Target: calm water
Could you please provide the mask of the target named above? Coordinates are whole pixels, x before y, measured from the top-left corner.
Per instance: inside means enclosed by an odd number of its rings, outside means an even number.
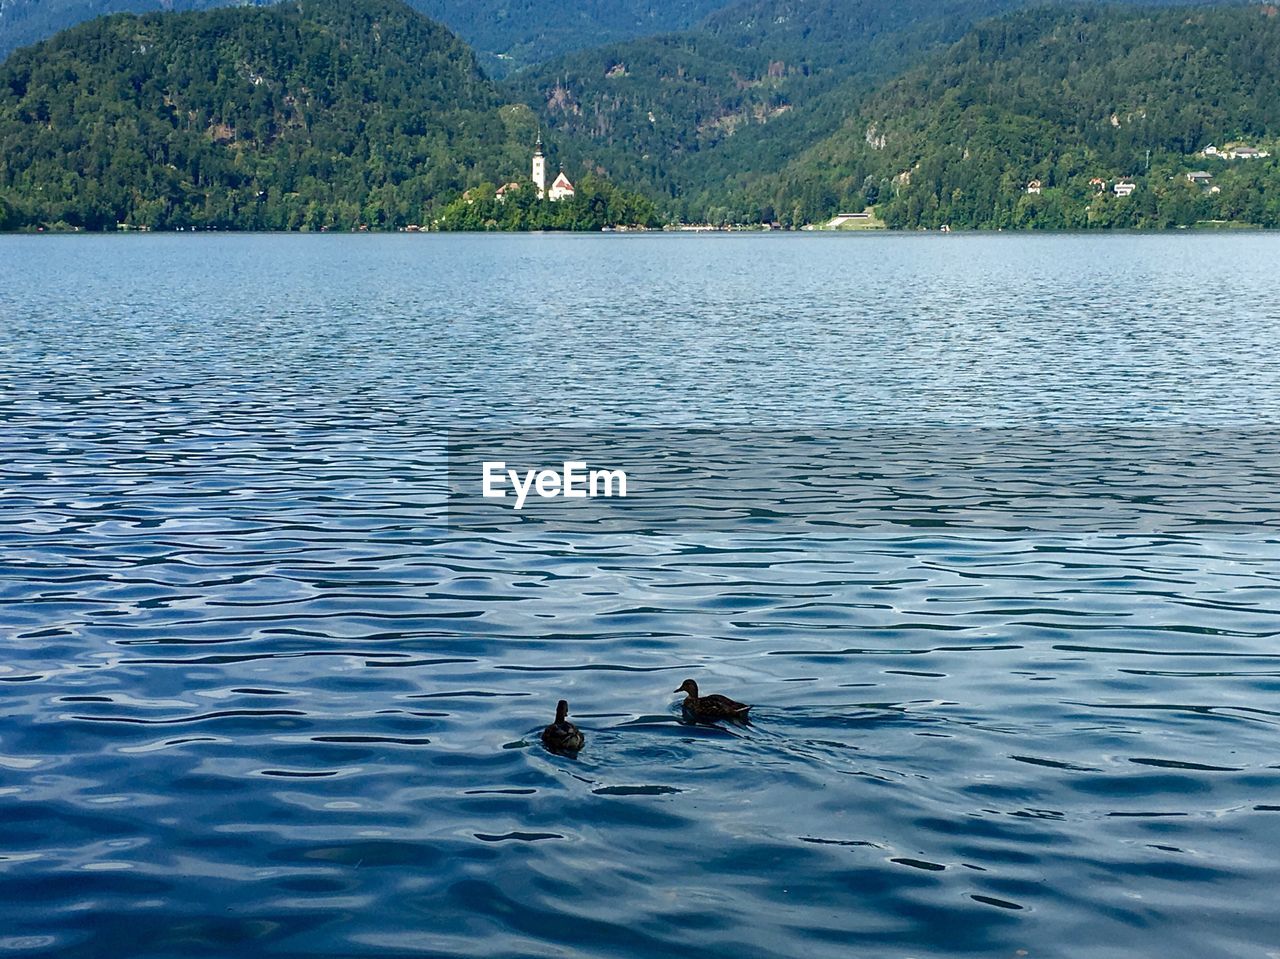
[[[1078,237],[0,237],[0,954],[64,957],[236,955],[306,956],[663,957],[687,949],[721,957],[1160,956],[1193,959],[1280,955],[1274,891],[1280,880],[1280,443],[1280,236]],[[687,501],[674,485],[584,523],[562,512],[445,511],[446,467],[484,431],[536,448],[555,429],[559,445],[601,445],[634,463],[693,464]],[[753,727],[684,726],[671,691],[686,677],[757,705]],[[536,735],[564,695],[589,739],[577,761],[546,754]]]

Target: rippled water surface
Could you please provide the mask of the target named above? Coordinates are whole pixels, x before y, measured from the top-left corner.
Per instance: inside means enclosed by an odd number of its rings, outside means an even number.
[[[1,237],[0,241],[0,954],[67,957],[215,955],[327,956],[624,957],[1258,956],[1280,955],[1280,646],[1279,237]],[[579,443],[626,460],[650,495],[573,512],[445,502],[477,437],[560,452]],[[672,691],[685,677],[756,705],[752,726],[685,724]],[[546,753],[536,737],[563,696],[589,740],[577,760]]]

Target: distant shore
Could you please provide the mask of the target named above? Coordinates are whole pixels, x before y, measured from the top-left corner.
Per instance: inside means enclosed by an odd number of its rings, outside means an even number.
[[[395,229],[391,230],[251,230],[204,228],[158,230],[141,228],[111,231],[92,231],[81,229],[29,229],[0,231],[0,236],[18,237],[117,236],[161,236],[194,235],[334,237],[411,235],[462,236],[508,236],[531,235],[551,236],[652,235],[677,235],[686,236],[716,234],[787,235],[869,235],[916,236],[1074,235],[1083,236],[1242,233],[1280,233],[1277,229],[1254,224],[1227,222],[1203,222],[1195,225],[1158,228],[1103,227],[1088,229],[1011,228],[1003,229],[938,229],[881,227],[877,228],[846,229],[811,226],[796,228],[755,225],[712,226],[702,225],[684,225],[655,228],[608,228],[600,230],[524,230],[512,231]]]

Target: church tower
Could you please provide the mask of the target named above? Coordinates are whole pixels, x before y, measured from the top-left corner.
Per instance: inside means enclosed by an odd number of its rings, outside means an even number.
[[[534,155],[532,161],[532,179],[540,199],[545,198],[547,181],[546,168],[546,161],[542,147],[542,140],[539,134]]]

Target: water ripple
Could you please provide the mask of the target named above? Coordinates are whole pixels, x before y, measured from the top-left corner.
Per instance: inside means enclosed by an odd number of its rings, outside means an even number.
[[[1280,443],[1257,423],[1280,420],[1272,237],[764,239],[603,238],[0,238],[0,925],[0,950],[24,956],[306,955],[495,957],[724,955],[1243,956],[1274,949],[1277,838],[1280,594]],[[452,506],[449,453],[495,425],[536,446],[548,418],[669,471],[648,500],[587,519]],[[672,690],[684,677],[756,705],[751,725],[685,723]],[[565,697],[588,742],[576,759],[547,753],[537,734]]]

